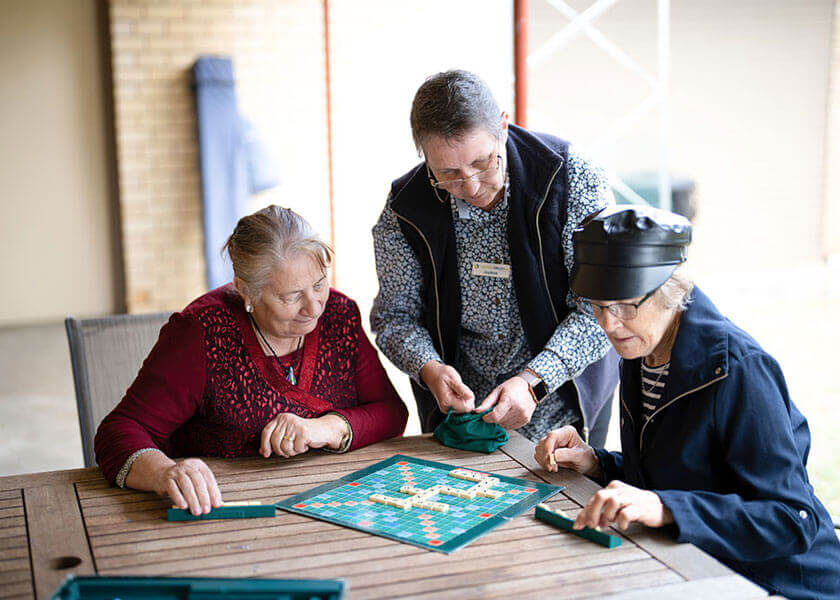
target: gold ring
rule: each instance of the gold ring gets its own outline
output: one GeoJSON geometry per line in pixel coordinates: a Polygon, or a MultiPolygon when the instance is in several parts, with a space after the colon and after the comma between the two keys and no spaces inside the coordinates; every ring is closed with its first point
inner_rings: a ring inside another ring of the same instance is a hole
{"type": "Polygon", "coordinates": [[[291,442],[293,442],[295,438],[295,436],[285,436],[284,434],[283,439],[287,440],[291,442]]]}

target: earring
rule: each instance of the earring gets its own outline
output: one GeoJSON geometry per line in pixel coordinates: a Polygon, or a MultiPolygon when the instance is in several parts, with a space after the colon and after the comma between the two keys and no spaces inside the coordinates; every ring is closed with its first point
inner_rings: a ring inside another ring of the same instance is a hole
{"type": "Polygon", "coordinates": [[[248,303],[247,305],[246,303],[246,312],[249,313],[253,313],[254,308],[252,304],[248,303]]]}

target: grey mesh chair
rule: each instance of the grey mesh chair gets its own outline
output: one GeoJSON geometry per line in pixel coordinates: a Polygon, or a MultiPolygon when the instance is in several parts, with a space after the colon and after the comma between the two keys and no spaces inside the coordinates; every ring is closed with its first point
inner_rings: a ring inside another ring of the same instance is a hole
{"type": "Polygon", "coordinates": [[[119,402],[137,374],[145,358],[157,340],[161,327],[172,313],[156,313],[143,315],[120,315],[82,320],[72,317],[66,318],[65,323],[68,339],[75,387],[85,466],[92,466],[96,464],[93,441],[99,423],[119,402]]]}

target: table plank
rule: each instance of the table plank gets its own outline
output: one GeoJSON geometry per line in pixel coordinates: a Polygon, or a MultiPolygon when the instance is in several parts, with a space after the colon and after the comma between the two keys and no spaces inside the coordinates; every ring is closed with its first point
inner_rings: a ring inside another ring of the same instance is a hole
{"type": "Polygon", "coordinates": [[[0,598],[18,598],[23,597],[32,598],[34,593],[32,579],[32,574],[28,542],[26,537],[25,518],[22,490],[18,489],[3,492],[3,511],[5,518],[0,519],[0,598]]]}
{"type": "Polygon", "coordinates": [[[20,517],[21,524],[19,525],[6,527],[6,526],[0,524],[0,543],[7,543],[10,539],[16,539],[20,537],[26,538],[27,531],[25,524],[25,517],[20,517]]]}
{"type": "MultiPolygon", "coordinates": [[[[144,550],[132,555],[103,556],[97,551],[96,560],[98,569],[133,567],[177,560],[191,568],[216,568],[233,561],[232,557],[246,553],[249,563],[266,562],[272,569],[275,560],[282,560],[285,567],[293,564],[298,558],[307,557],[300,565],[312,565],[323,557],[325,566],[356,561],[352,554],[363,550],[377,553],[383,548],[383,556],[388,557],[388,553],[415,553],[422,564],[426,556],[446,557],[440,553],[432,553],[404,544],[395,547],[391,540],[346,528],[339,528],[323,522],[319,526],[304,532],[290,533],[289,528],[277,527],[269,531],[257,530],[254,539],[244,542],[201,544],[204,536],[191,536],[191,550],[187,553],[184,547],[167,547],[144,550]],[[184,557],[188,553],[196,563],[184,563],[184,557]]],[[[539,526],[529,521],[520,522],[516,520],[473,542],[473,545],[500,543],[511,546],[545,543],[554,546],[585,543],[577,536],[558,536],[552,528],[539,526]]]]}
{"type": "MultiPolygon", "coordinates": [[[[520,564],[534,565],[546,561],[556,560],[569,568],[579,568],[587,564],[613,565],[632,560],[651,559],[638,548],[628,546],[620,551],[609,554],[576,540],[568,544],[559,544],[548,536],[537,538],[522,538],[518,540],[498,538],[460,550],[456,555],[443,555],[435,553],[408,553],[410,561],[389,556],[374,560],[354,560],[331,565],[329,570],[338,576],[349,577],[353,588],[357,589],[368,586],[377,587],[385,581],[394,582],[411,581],[422,589],[425,580],[441,576],[472,572],[479,568],[497,568],[520,564]],[[409,563],[412,568],[404,568],[409,563]]],[[[314,573],[319,568],[310,566],[305,560],[299,567],[276,563],[268,573],[272,576],[287,576],[291,573],[314,573]]]]}
{"type": "Polygon", "coordinates": [[[680,577],[661,563],[648,559],[616,564],[608,563],[608,570],[597,564],[587,568],[566,568],[564,563],[552,564],[550,572],[538,571],[535,563],[486,568],[479,563],[474,570],[466,574],[446,575],[423,581],[421,588],[414,582],[399,582],[358,589],[351,586],[354,598],[388,598],[397,597],[446,599],[451,598],[533,597],[560,596],[570,598],[584,596],[598,596],[609,592],[621,590],[633,585],[632,578],[638,578],[637,587],[679,581],[680,577]]]}
{"type": "MultiPolygon", "coordinates": [[[[505,555],[503,563],[507,565],[528,563],[537,569],[548,564],[559,564],[563,561],[571,566],[570,558],[575,558],[574,567],[579,568],[592,558],[591,554],[596,551],[583,545],[557,546],[542,546],[535,544],[529,544],[526,551],[517,552],[524,544],[491,544],[481,547],[486,552],[467,558],[461,557],[457,559],[451,558],[446,565],[446,574],[468,573],[474,571],[477,565],[501,564],[491,552],[505,555]]],[[[434,578],[441,574],[441,567],[438,563],[422,566],[413,558],[411,569],[402,568],[400,561],[384,560],[377,570],[363,573],[352,572],[354,589],[379,586],[383,579],[383,572],[387,573],[388,581],[399,582],[434,578]]],[[[636,547],[628,547],[607,557],[598,557],[602,564],[615,564],[630,560],[641,560],[649,557],[636,547]]]]}
{"type": "Polygon", "coordinates": [[[102,480],[102,474],[97,468],[86,468],[84,469],[74,469],[18,475],[0,477],[0,498],[5,498],[4,494],[8,492],[29,487],[40,487],[50,485],[73,485],[79,482],[91,480],[102,480]]]}
{"type": "MultiPolygon", "coordinates": [[[[679,600],[706,600],[711,597],[717,600],[725,600],[747,598],[769,598],[766,591],[744,578],[737,575],[730,574],[701,580],[686,581],[662,586],[656,591],[663,597],[681,598],[679,600]]],[[[606,596],[611,600],[646,600],[651,597],[649,592],[642,590],[629,590],[606,596]]]]}
{"type": "Polygon", "coordinates": [[[73,485],[61,484],[24,489],[24,501],[27,517],[32,564],[32,570],[36,597],[40,599],[49,599],[69,573],[81,575],[95,574],[95,568],[88,544],[81,512],[73,485]]]}
{"type": "Polygon", "coordinates": [[[31,578],[24,581],[15,582],[4,585],[2,591],[4,599],[33,598],[32,585],[31,578]]]}

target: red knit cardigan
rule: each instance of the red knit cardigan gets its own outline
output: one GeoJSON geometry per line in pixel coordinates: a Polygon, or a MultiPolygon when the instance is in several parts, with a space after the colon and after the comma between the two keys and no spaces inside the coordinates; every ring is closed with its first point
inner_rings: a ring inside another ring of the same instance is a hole
{"type": "Polygon", "coordinates": [[[111,483],[132,453],[145,448],[158,448],[171,457],[198,456],[236,457],[258,455],[261,432],[268,422],[283,411],[311,419],[332,411],[346,417],[353,431],[351,449],[403,434],[408,411],[394,389],[363,329],[357,303],[333,289],[315,329],[304,338],[302,364],[297,385],[290,385],[273,356],[264,355],[239,297],[228,285],[201,296],[180,313],[173,314],[122,401],[100,424],[95,439],[96,461],[111,483]]]}

